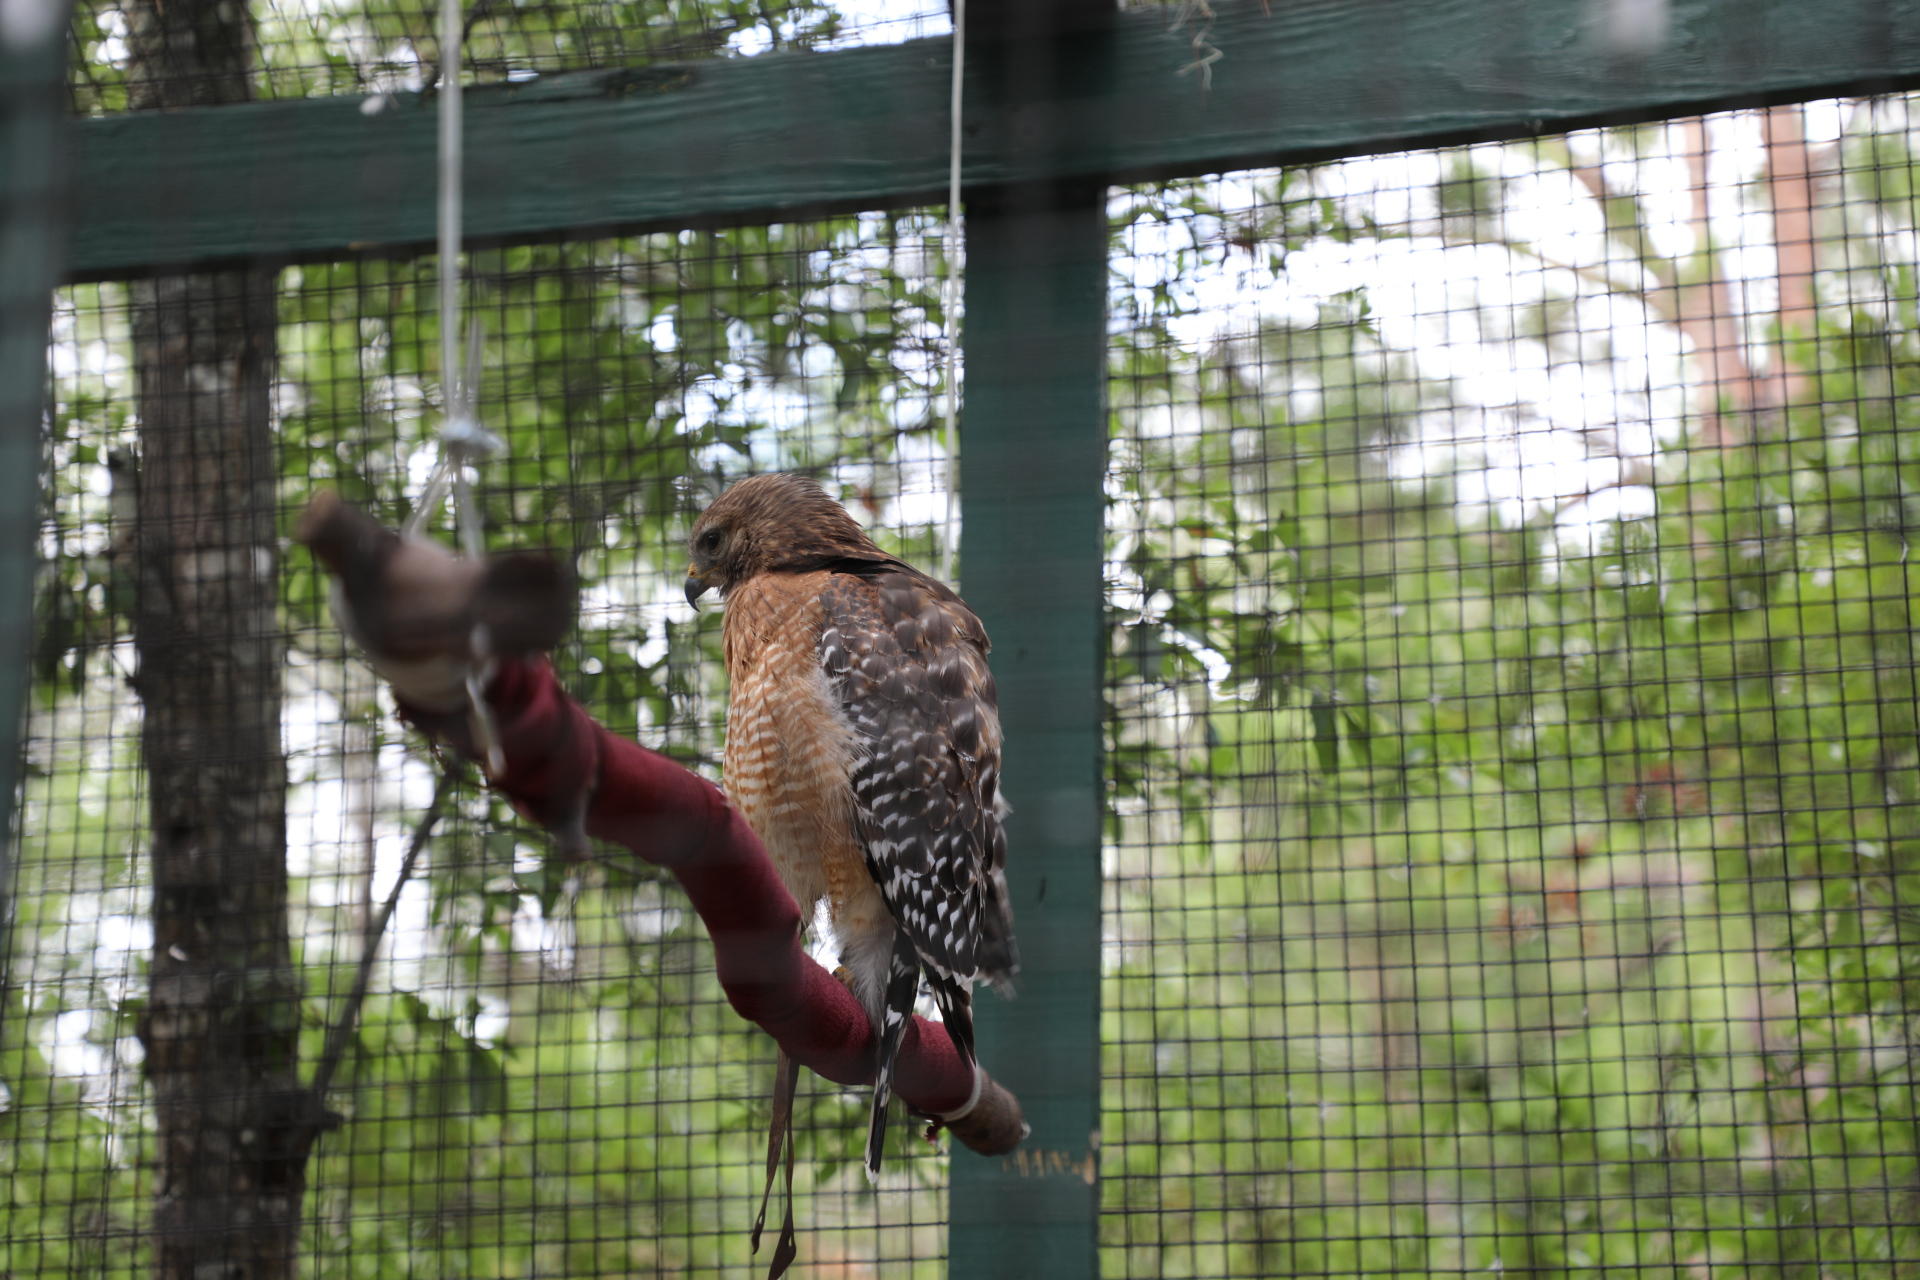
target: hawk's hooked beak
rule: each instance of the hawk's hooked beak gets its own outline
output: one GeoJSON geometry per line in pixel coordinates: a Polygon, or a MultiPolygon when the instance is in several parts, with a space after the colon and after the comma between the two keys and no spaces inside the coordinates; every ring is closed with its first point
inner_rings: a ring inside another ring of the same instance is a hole
{"type": "Polygon", "coordinates": [[[709,590],[709,585],[703,573],[695,570],[690,566],[688,570],[684,585],[685,596],[689,604],[697,609],[699,598],[709,590]]]}

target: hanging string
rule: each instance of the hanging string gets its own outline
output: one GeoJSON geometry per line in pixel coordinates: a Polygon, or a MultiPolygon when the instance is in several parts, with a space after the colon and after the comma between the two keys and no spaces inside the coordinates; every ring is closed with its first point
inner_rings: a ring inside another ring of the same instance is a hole
{"type": "MultiPolygon", "coordinates": [[[[460,0],[443,0],[441,11],[441,77],[438,140],[438,228],[439,304],[441,363],[448,420],[446,430],[459,426],[467,417],[469,390],[461,363],[460,259],[463,210],[463,52],[460,0]]],[[[463,545],[463,550],[472,555],[475,549],[463,545]]]]}
{"type": "MultiPolygon", "coordinates": [[[[471,330],[464,368],[459,360],[461,332],[459,257],[462,213],[461,20],[459,0],[444,0],[441,17],[441,112],[438,142],[438,204],[439,312],[442,377],[446,420],[440,433],[440,458],[402,528],[403,537],[418,538],[429,515],[453,492],[462,554],[475,559],[484,553],[479,513],[466,472],[500,446],[500,441],[478,426],[473,409],[478,372],[479,330],[471,330]]],[[[456,763],[446,763],[429,806],[416,827],[384,903],[365,929],[355,979],[340,1013],[328,1029],[310,1089],[316,1104],[323,1104],[366,1000],[381,941],[432,831],[445,812],[465,770],[456,763]]],[[[471,721],[488,775],[495,776],[505,767],[483,685],[485,660],[472,664],[466,679],[471,721]]],[[[483,658],[487,648],[484,628],[476,628],[471,648],[483,658]]]]}
{"type": "MultiPolygon", "coordinates": [[[[501,447],[502,441],[479,425],[476,408],[482,344],[479,326],[464,330],[460,262],[463,233],[463,21],[460,0],[443,0],[440,18],[438,169],[438,241],[440,354],[445,421],[440,432],[440,457],[402,531],[409,537],[418,537],[427,519],[452,492],[458,543],[464,555],[477,559],[485,554],[483,527],[470,473],[501,447]]],[[[498,775],[504,764],[483,688],[489,643],[484,628],[477,626],[470,645],[477,659],[466,676],[471,718],[488,775],[498,775]]]]}
{"type": "Polygon", "coordinates": [[[946,539],[943,545],[943,579],[953,581],[959,513],[958,501],[959,411],[959,276],[962,157],[963,87],[966,26],[966,0],[951,0],[952,30],[948,196],[943,241],[945,273],[942,288],[944,354],[942,415],[948,431],[948,456],[946,486],[946,539]]]}
{"type": "Polygon", "coordinates": [[[500,448],[502,442],[479,425],[475,409],[481,343],[477,326],[468,336],[463,360],[460,258],[463,229],[463,24],[460,0],[444,0],[441,11],[438,153],[438,236],[440,349],[445,421],[440,434],[441,455],[405,528],[415,536],[451,490],[454,497],[457,534],[463,553],[477,557],[484,552],[482,529],[468,471],[500,448]]]}

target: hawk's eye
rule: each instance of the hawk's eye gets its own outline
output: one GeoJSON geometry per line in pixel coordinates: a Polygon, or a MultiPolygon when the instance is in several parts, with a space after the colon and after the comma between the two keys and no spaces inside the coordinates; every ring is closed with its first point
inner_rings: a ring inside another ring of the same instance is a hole
{"type": "Polygon", "coordinates": [[[719,547],[722,535],[718,528],[710,528],[701,535],[698,544],[701,550],[711,552],[719,547]]]}

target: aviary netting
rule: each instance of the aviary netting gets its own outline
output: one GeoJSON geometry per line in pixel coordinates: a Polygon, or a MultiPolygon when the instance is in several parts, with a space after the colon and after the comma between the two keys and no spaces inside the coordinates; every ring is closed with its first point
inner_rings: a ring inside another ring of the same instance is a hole
{"type": "MultiPolygon", "coordinates": [[[[1625,6],[1569,0],[1180,5],[1160,11],[972,2],[966,47],[964,423],[943,415],[950,39],[944,9],[742,4],[486,7],[471,24],[468,309],[483,337],[476,416],[505,441],[478,492],[489,545],[555,547],[582,583],[579,621],[551,658],[567,690],[613,730],[713,778],[720,752],[717,628],[680,597],[685,531],[714,488],[744,473],[806,471],[907,560],[952,568],[996,642],[1024,973],[1018,1002],[981,1006],[983,1059],[1024,1104],[1034,1137],[1004,1163],[894,1137],[877,1189],[856,1168],[864,1095],[821,1086],[797,1116],[800,1263],[818,1274],[1426,1277],[1524,1269],[1579,1276],[1902,1277],[1920,1266],[1912,1002],[1917,732],[1911,554],[1916,285],[1913,113],[1920,20],[1902,0],[1625,6]],[[1626,8],[1665,22],[1638,44],[1611,25],[1626,8]]],[[[766,1037],[735,1015],[680,885],[638,860],[555,861],[547,830],[469,783],[451,791],[400,892],[328,1105],[345,1118],[303,1165],[239,1162],[248,1126],[206,1099],[288,1097],[312,1079],[440,767],[338,635],[294,524],[322,487],[397,527],[421,498],[446,410],[433,247],[434,42],[424,9],[252,7],[243,36],[178,54],[160,8],[130,0],[76,14],[66,255],[45,347],[47,410],[7,437],[39,479],[32,644],[11,669],[29,706],[0,998],[0,1272],[126,1276],[243,1238],[181,1212],[180,1189],[237,1204],[231,1169],[268,1169],[246,1200],[309,1274],[745,1274],[765,1163],[766,1037]],[[164,503],[188,513],[200,621],[141,612],[171,554],[140,533],[164,503]],[[204,976],[239,1050],[193,1058],[178,996],[204,976]],[[209,1139],[187,1152],[161,1115],[201,1104],[209,1139]]],[[[0,175],[7,227],[57,222],[8,150],[0,175]]]]}

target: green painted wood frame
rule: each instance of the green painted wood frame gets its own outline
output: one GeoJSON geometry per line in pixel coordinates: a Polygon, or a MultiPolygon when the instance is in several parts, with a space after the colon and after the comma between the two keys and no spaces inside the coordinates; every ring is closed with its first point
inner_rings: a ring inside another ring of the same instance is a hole
{"type": "Polygon", "coordinates": [[[1014,1157],[988,1163],[957,1152],[952,1163],[948,1265],[951,1276],[1033,1275],[1072,1280],[1096,1276],[1100,1068],[1101,847],[1103,824],[1103,580],[1108,236],[1105,181],[1049,175],[1083,143],[1070,115],[1047,108],[1060,100],[1104,98],[1114,69],[1112,0],[1030,5],[1000,1],[971,7],[967,57],[973,100],[987,107],[966,145],[1020,154],[1043,172],[1038,180],[965,188],[965,401],[959,458],[962,505],[961,586],[989,629],[1005,734],[1004,787],[1013,806],[1008,873],[1023,961],[1019,998],[975,1003],[982,1060],[1022,1101],[1033,1133],[1014,1157]]]}
{"type": "MultiPolygon", "coordinates": [[[[1597,44],[1593,0],[1289,0],[1265,13],[1261,0],[1217,0],[1207,40],[1222,56],[1198,69],[1190,29],[1172,30],[1165,9],[1115,15],[1110,40],[1066,32],[1074,59],[1104,64],[1058,83],[1059,93],[994,113],[983,67],[972,76],[965,182],[971,187],[1063,179],[1126,181],[1481,137],[1517,136],[1593,123],[1659,119],[1721,106],[1883,90],[1920,83],[1920,0],[1673,0],[1673,40],[1656,56],[1637,61],[1608,56],[1597,44]],[[1055,120],[1070,144],[1042,151],[1026,144],[1039,119],[1055,120]]],[[[826,210],[887,207],[939,199],[945,184],[950,40],[927,39],[894,46],[569,75],[469,94],[466,223],[478,240],[775,220],[826,210]]],[[[417,249],[433,239],[433,99],[409,93],[379,99],[333,98],[103,117],[82,122],[76,158],[70,276],[93,279],[220,257],[318,258],[366,248],[417,249]]]]}
{"type": "Polygon", "coordinates": [[[0,967],[7,957],[12,885],[13,809],[20,759],[18,736],[31,683],[33,585],[37,558],[40,465],[51,288],[55,280],[61,227],[67,209],[64,188],[69,123],[63,83],[67,6],[64,0],[46,0],[39,6],[19,4],[11,22],[0,25],[0,967]]]}

